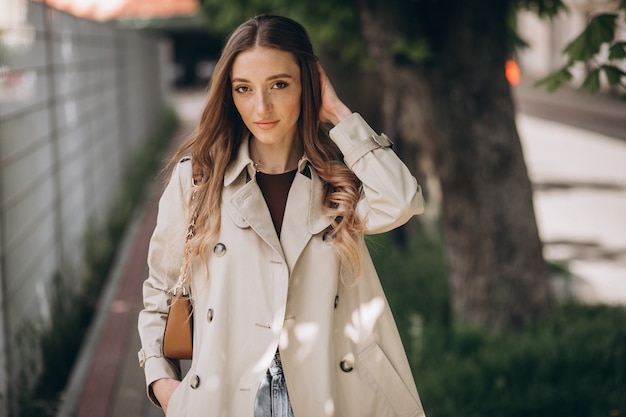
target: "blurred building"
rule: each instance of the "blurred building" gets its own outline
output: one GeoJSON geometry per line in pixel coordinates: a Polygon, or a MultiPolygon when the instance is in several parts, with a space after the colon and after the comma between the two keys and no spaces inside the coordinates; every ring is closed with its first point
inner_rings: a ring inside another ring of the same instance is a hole
{"type": "Polygon", "coordinates": [[[198,14],[199,6],[197,0],[35,0],[51,7],[85,19],[103,21],[117,19],[131,18],[138,19],[152,19],[182,17],[193,17],[198,14]]]}
{"type": "Polygon", "coordinates": [[[83,18],[101,21],[113,21],[125,27],[153,33],[170,40],[172,59],[172,63],[168,70],[169,77],[173,84],[181,87],[205,85],[210,77],[214,63],[223,45],[223,39],[220,35],[211,33],[208,27],[203,20],[198,0],[36,0],[44,2],[50,6],[83,18]]]}

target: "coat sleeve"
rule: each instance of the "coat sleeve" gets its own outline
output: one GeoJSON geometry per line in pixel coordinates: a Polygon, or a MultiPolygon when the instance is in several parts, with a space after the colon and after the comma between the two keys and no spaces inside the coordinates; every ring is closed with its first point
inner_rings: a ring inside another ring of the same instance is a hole
{"type": "Polygon", "coordinates": [[[143,297],[144,309],[139,313],[138,327],[142,348],[138,353],[140,365],[144,368],[149,397],[155,404],[159,405],[151,389],[151,384],[158,379],[167,378],[181,379],[179,363],[165,358],[162,352],[162,345],[170,295],[169,291],[175,286],[179,274],[184,244],[188,209],[187,204],[189,191],[191,187],[191,163],[184,160],[177,164],[159,202],[157,221],[148,250],[148,264],[149,274],[143,285],[143,297]]]}
{"type": "Polygon", "coordinates": [[[354,113],[330,130],[331,139],[335,142],[344,155],[344,161],[363,183],[363,195],[357,207],[360,216],[365,222],[365,232],[369,234],[381,233],[391,230],[404,224],[414,215],[421,214],[424,210],[424,202],[420,185],[408,169],[391,148],[391,142],[385,134],[379,135],[370,127],[358,113],[354,113]]]}

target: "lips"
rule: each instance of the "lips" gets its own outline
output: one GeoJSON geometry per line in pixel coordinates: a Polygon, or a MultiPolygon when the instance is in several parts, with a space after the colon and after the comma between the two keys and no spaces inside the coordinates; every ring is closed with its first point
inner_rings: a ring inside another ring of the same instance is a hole
{"type": "Polygon", "coordinates": [[[279,122],[279,120],[263,120],[255,122],[255,124],[258,127],[263,130],[267,130],[271,129],[276,126],[279,122]]]}

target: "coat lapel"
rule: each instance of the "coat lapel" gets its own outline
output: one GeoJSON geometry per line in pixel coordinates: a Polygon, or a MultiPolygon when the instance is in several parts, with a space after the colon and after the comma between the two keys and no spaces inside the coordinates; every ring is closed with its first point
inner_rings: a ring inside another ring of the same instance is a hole
{"type": "Polygon", "coordinates": [[[330,219],[322,212],[321,201],[323,190],[323,185],[321,180],[310,166],[306,158],[302,158],[298,167],[298,172],[290,189],[286,205],[280,240],[277,235],[268,208],[258,184],[251,178],[255,175],[252,162],[249,157],[247,140],[243,139],[236,159],[227,170],[224,183],[223,200],[231,219],[240,227],[250,227],[285,260],[291,272],[299,257],[312,235],[319,233],[330,225],[330,219]]]}
{"type": "Polygon", "coordinates": [[[236,159],[230,164],[225,173],[224,180],[224,187],[222,196],[225,207],[234,223],[241,228],[250,227],[278,254],[284,259],[284,255],[280,243],[276,234],[270,214],[261,191],[256,182],[251,180],[255,174],[254,166],[248,151],[248,140],[247,136],[241,140],[236,159]]]}
{"type": "Polygon", "coordinates": [[[287,263],[292,272],[299,257],[312,235],[319,233],[330,225],[330,219],[322,213],[321,207],[322,187],[321,181],[304,159],[298,173],[295,178],[289,193],[285,211],[280,239],[287,263]]]}
{"type": "Polygon", "coordinates": [[[240,227],[250,226],[267,244],[271,246],[276,253],[285,258],[283,251],[272,221],[270,213],[258,184],[254,181],[248,181],[229,198],[227,198],[226,203],[233,219],[240,227]]]}

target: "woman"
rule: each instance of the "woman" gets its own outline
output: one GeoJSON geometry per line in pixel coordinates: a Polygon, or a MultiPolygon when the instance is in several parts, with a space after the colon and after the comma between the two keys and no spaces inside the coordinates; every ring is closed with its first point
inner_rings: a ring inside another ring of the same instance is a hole
{"type": "Polygon", "coordinates": [[[424,211],[420,186],[395,154],[386,136],[376,134],[357,113],[352,113],[338,97],[315,56],[304,27],[287,18],[264,15],[248,20],[232,33],[216,66],[198,129],[178,151],[172,176],[160,202],[158,219],[149,250],[149,276],[144,285],[144,308],[138,319],[143,349],[138,354],[145,371],[149,397],[170,416],[316,416],[424,416],[402,343],[363,239],[364,234],[385,232],[405,223],[410,217],[424,211]],[[189,242],[194,318],[194,352],[191,368],[181,381],[179,364],[162,356],[162,342],[170,291],[175,284],[183,258],[184,235],[192,217],[196,217],[195,234],[189,242]],[[334,124],[329,136],[322,130],[322,124],[334,124]]]}

